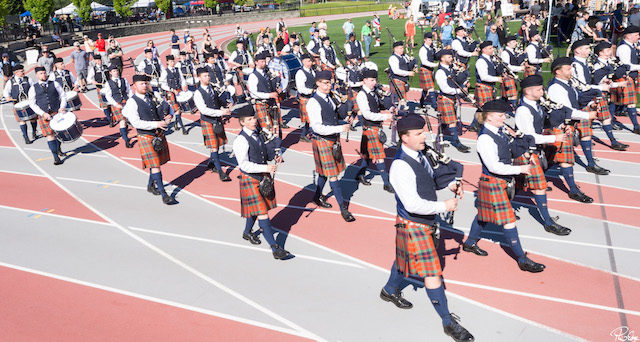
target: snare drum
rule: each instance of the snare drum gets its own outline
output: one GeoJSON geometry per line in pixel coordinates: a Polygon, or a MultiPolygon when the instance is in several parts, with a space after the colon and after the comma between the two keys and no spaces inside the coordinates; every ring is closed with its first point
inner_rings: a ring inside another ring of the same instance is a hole
{"type": "Polygon", "coordinates": [[[79,110],[82,105],[78,93],[74,91],[67,91],[66,94],[67,102],[66,109],[70,111],[79,110]]]}
{"type": "Polygon", "coordinates": [[[252,73],[253,73],[254,69],[255,68],[251,68],[247,67],[248,68],[243,68],[242,71],[243,75],[248,76],[252,73]]]}
{"type": "Polygon", "coordinates": [[[160,88],[159,80],[156,78],[154,78],[149,81],[149,85],[151,86],[153,92],[159,92],[159,86],[160,88]]]}
{"type": "Polygon", "coordinates": [[[232,82],[233,78],[234,75],[231,73],[226,73],[225,76],[225,81],[229,83],[234,83],[232,82]]]}
{"type": "Polygon", "coordinates": [[[65,114],[61,113],[54,115],[52,119],[49,124],[55,135],[58,140],[64,143],[70,143],[75,141],[79,139],[83,133],[83,129],[80,123],[79,123],[75,114],[71,112],[66,112],[65,114]]]}
{"type": "Polygon", "coordinates": [[[335,74],[337,79],[342,81],[345,82],[347,81],[347,72],[345,68],[343,67],[338,67],[337,69],[336,67],[335,74]]]}
{"type": "Polygon", "coordinates": [[[366,61],[362,63],[362,67],[368,69],[378,71],[378,67],[377,64],[371,61],[366,61]]]}
{"type": "Polygon", "coordinates": [[[196,82],[196,80],[193,76],[189,75],[185,77],[186,84],[189,86],[195,86],[196,82]]]}
{"type": "Polygon", "coordinates": [[[28,99],[23,101],[19,102],[14,105],[14,109],[19,119],[23,121],[27,121],[36,118],[37,116],[34,111],[30,108],[28,99]]]}
{"type": "Polygon", "coordinates": [[[196,108],[193,97],[193,93],[189,91],[185,92],[184,91],[179,93],[176,97],[176,101],[177,101],[180,107],[180,110],[184,113],[192,113],[194,112],[196,108]]]}

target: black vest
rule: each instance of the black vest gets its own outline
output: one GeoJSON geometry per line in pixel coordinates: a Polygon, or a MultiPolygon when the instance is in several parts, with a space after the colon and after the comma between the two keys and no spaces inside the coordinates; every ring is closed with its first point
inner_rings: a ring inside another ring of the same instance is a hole
{"type": "Polygon", "coordinates": [[[214,61],[214,72],[216,73],[216,77],[220,80],[222,80],[219,82],[224,82],[224,74],[226,71],[224,68],[224,66],[219,59],[216,59],[215,63],[214,61]]]}
{"type": "Polygon", "coordinates": [[[108,80],[108,84],[111,90],[113,99],[118,103],[122,103],[124,101],[128,100],[128,93],[126,89],[126,86],[124,78],[119,78],[119,80],[118,84],[113,80],[108,80]]]}
{"type": "MultiPolygon", "coordinates": [[[[630,49],[631,53],[630,54],[630,60],[631,64],[635,64],[635,65],[639,64],[639,57],[638,50],[633,46],[627,43],[626,41],[622,40],[621,44],[627,45],[630,49]]],[[[633,71],[629,73],[630,78],[636,79],[639,75],[638,71],[633,71]]]]}
{"type": "MultiPolygon", "coordinates": [[[[442,67],[438,69],[444,71],[446,75],[449,76],[454,77],[451,68],[442,67]]],[[[447,81],[446,81],[448,86],[454,89],[458,89],[457,88],[453,80],[448,77],[447,77],[447,81]]],[[[440,94],[443,96],[453,100],[456,101],[456,95],[447,94],[441,91],[440,90],[440,94]]]]}
{"type": "MultiPolygon", "coordinates": [[[[257,76],[258,80],[257,89],[258,92],[270,93],[275,91],[275,90],[272,86],[271,81],[264,76],[263,76],[261,72],[258,71],[258,69],[255,69],[253,73],[257,76]]],[[[268,72],[267,68],[261,70],[265,71],[263,72],[268,72]]]]}
{"type": "Polygon", "coordinates": [[[509,65],[516,66],[517,66],[521,63],[518,63],[518,59],[515,53],[514,53],[507,49],[505,49],[509,56],[509,65]]]}
{"type": "Polygon", "coordinates": [[[328,62],[335,65],[335,56],[333,48],[329,45],[329,47],[327,47],[323,45],[322,47],[325,52],[325,57],[328,62]]]}
{"type": "Polygon", "coordinates": [[[570,100],[572,108],[575,109],[580,109],[578,100],[579,94],[574,88],[567,84],[563,82],[559,81],[554,77],[549,83],[548,90],[551,85],[555,84],[559,84],[561,86],[568,92],[568,96],[570,100]]]}
{"type": "Polygon", "coordinates": [[[210,76],[210,82],[213,83],[220,83],[218,80],[215,69],[215,64],[214,66],[207,64],[205,64],[205,68],[206,68],[210,76]]]}
{"type": "Polygon", "coordinates": [[[581,65],[586,85],[587,84],[592,84],[592,79],[593,79],[592,75],[592,71],[590,69],[588,65],[581,62],[574,57],[572,61],[580,65],[581,65]]]}
{"type": "Polygon", "coordinates": [[[106,74],[106,68],[103,66],[98,67],[98,65],[94,66],[94,72],[95,76],[94,78],[96,82],[100,84],[104,84],[109,78],[106,74]]]}
{"type": "MultiPolygon", "coordinates": [[[[398,65],[400,70],[409,71],[409,66],[405,58],[401,57],[394,53],[391,57],[393,58],[394,56],[397,60],[398,58],[399,63],[398,65]]],[[[401,76],[393,74],[393,71],[391,71],[392,78],[400,80],[406,83],[408,83],[408,76],[401,76]]]]}
{"type": "MultiPolygon", "coordinates": [[[[467,51],[468,47],[469,49],[469,44],[463,39],[457,38],[454,39],[457,40],[461,43],[463,50],[467,51]]],[[[471,57],[466,57],[460,56],[456,54],[459,61],[463,63],[463,64],[467,64],[469,62],[470,58],[471,57]]]]}
{"type": "Polygon", "coordinates": [[[70,74],[67,70],[63,70],[61,71],[55,71],[55,81],[59,83],[65,91],[66,91],[73,88],[73,83],[71,79],[70,74]]]}
{"type": "MultiPolygon", "coordinates": [[[[349,80],[352,84],[353,83],[361,82],[363,79],[361,71],[359,69],[351,67],[348,67],[349,80]]],[[[357,92],[361,87],[359,86],[355,86],[351,88],[357,92]]]]}
{"type": "MultiPolygon", "coordinates": [[[[211,92],[213,96],[209,95],[209,93],[202,88],[202,86],[198,87],[197,91],[201,94],[207,108],[216,109],[220,109],[220,100],[215,90],[210,86],[211,92]]],[[[211,123],[218,119],[216,118],[201,114],[201,120],[211,123]]]]}
{"type": "MultiPolygon", "coordinates": [[[[512,163],[512,157],[511,146],[508,140],[499,136],[500,135],[495,134],[488,129],[483,127],[480,134],[487,134],[493,139],[496,144],[498,148],[498,157],[500,162],[504,164],[511,165],[512,163]]],[[[482,165],[482,173],[485,175],[491,176],[509,181],[513,178],[509,175],[501,175],[495,174],[489,171],[480,157],[482,165]]]]}
{"type": "MultiPolygon", "coordinates": [[[[374,113],[380,113],[380,108],[381,104],[380,100],[378,96],[375,92],[367,92],[363,89],[362,91],[366,94],[370,111],[374,113]]],[[[381,127],[383,122],[384,121],[374,121],[366,119],[363,115],[362,120],[363,126],[368,127],[372,126],[381,127]]]]}
{"type": "Polygon", "coordinates": [[[592,84],[596,85],[600,83],[603,78],[607,77],[615,72],[614,68],[610,64],[602,62],[603,61],[598,60],[594,65],[594,71],[591,85],[592,84]]]}
{"type": "Polygon", "coordinates": [[[192,76],[193,74],[193,67],[192,63],[187,60],[186,59],[183,63],[181,60],[180,65],[180,69],[183,75],[188,75],[192,76]]]}
{"type": "Polygon", "coordinates": [[[348,43],[349,45],[351,50],[351,54],[354,54],[358,57],[356,58],[360,58],[364,57],[362,55],[361,45],[360,42],[356,40],[356,41],[351,42],[350,40],[348,43]]]}
{"type": "Polygon", "coordinates": [[[2,69],[3,75],[7,76],[8,77],[13,74],[13,66],[12,66],[10,61],[6,62],[2,61],[2,69]]]}
{"type": "MultiPolygon", "coordinates": [[[[136,96],[131,97],[134,99],[138,107],[138,114],[141,120],[148,121],[161,121],[162,117],[155,106],[150,106],[143,100],[136,96]]],[[[156,130],[149,130],[137,129],[137,132],[141,134],[151,135],[155,135],[156,130]]],[[[152,104],[154,103],[152,99],[152,104]]],[[[150,97],[149,95],[146,96],[150,97]]]]}
{"type": "MultiPolygon", "coordinates": [[[[313,70],[310,72],[308,72],[303,68],[299,70],[304,73],[304,74],[306,78],[304,85],[305,87],[313,90],[315,86],[315,76],[313,70]]],[[[300,94],[300,95],[309,97],[314,93],[308,95],[300,94]]]]}
{"type": "Polygon", "coordinates": [[[49,113],[53,113],[57,112],[60,107],[60,100],[59,95],[55,87],[55,81],[47,81],[47,87],[46,91],[39,82],[34,85],[35,93],[36,105],[40,108],[45,112],[49,113]]]}
{"type": "Polygon", "coordinates": [[[20,96],[21,94],[23,99],[27,99],[28,97],[28,92],[30,88],[30,85],[28,81],[27,82],[27,77],[22,77],[22,82],[18,83],[17,79],[15,76],[11,78],[11,98],[15,99],[19,101],[20,101],[20,96]]]}
{"type": "Polygon", "coordinates": [[[157,59],[153,58],[150,64],[149,61],[145,59],[145,73],[149,75],[155,75],[159,76],[161,71],[161,69],[159,63],[157,59]]]}
{"type": "MultiPolygon", "coordinates": [[[[334,108],[325,100],[324,94],[320,95],[317,91],[313,97],[320,104],[321,110],[322,124],[328,126],[338,126],[338,114],[334,108]]],[[[334,134],[326,136],[317,134],[324,138],[331,141],[335,141],[339,139],[340,134],[334,134]]],[[[334,101],[331,98],[330,101],[334,101]]]]}
{"type": "Polygon", "coordinates": [[[173,73],[169,68],[166,69],[167,76],[166,80],[169,87],[169,88],[174,89],[179,89],[181,88],[180,75],[178,70],[176,69],[175,68],[173,73]]]}
{"type": "MultiPolygon", "coordinates": [[[[254,163],[263,165],[267,164],[268,155],[267,154],[267,147],[262,141],[260,136],[257,137],[257,140],[250,136],[242,129],[241,130],[239,135],[244,137],[247,141],[249,146],[248,155],[249,161],[254,163]]],[[[243,171],[243,173],[250,175],[252,174],[243,171]]]]}
{"type": "Polygon", "coordinates": [[[311,52],[315,54],[319,54],[319,51],[321,43],[318,39],[312,39],[314,38],[310,39],[314,41],[314,44],[312,49],[311,47],[311,52]]]}
{"type": "Polygon", "coordinates": [[[533,122],[534,130],[536,134],[542,134],[544,126],[546,113],[545,115],[544,111],[540,108],[542,112],[542,117],[538,110],[523,101],[520,101],[520,106],[524,106],[525,107],[529,110],[533,117],[533,122]]]}
{"type": "MultiPolygon", "coordinates": [[[[430,47],[425,44],[423,44],[423,48],[424,47],[426,51],[427,61],[432,62],[434,62],[434,58],[435,58],[434,54],[434,50],[430,47]]],[[[424,64],[422,64],[422,67],[426,68],[432,71],[435,69],[433,67],[429,67],[424,64]]]]}
{"type": "MultiPolygon", "coordinates": [[[[420,198],[430,201],[437,201],[436,188],[436,184],[426,168],[422,164],[405,154],[402,148],[398,148],[398,152],[396,153],[395,160],[399,159],[405,161],[412,169],[416,178],[417,192],[420,198]]],[[[398,216],[410,221],[427,225],[433,225],[435,222],[436,215],[423,215],[411,213],[407,211],[396,193],[397,211],[398,216]]]]}
{"type": "Polygon", "coordinates": [[[237,50],[237,52],[236,56],[234,60],[235,63],[243,65],[247,65],[248,64],[248,60],[246,52],[246,50],[241,50],[243,51],[237,50]]]}
{"type": "MultiPolygon", "coordinates": [[[[492,61],[488,59],[483,55],[481,55],[478,59],[482,58],[486,63],[488,67],[488,75],[491,76],[498,76],[498,74],[495,66],[492,61]]],[[[482,83],[486,85],[493,86],[495,82],[488,82],[482,81],[478,73],[477,68],[476,69],[476,81],[482,83]]]]}

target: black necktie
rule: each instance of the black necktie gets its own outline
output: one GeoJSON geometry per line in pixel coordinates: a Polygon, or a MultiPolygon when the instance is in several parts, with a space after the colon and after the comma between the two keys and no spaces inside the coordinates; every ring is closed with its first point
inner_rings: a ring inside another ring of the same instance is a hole
{"type": "Polygon", "coordinates": [[[435,176],[434,175],[432,167],[431,167],[422,153],[423,152],[419,152],[418,157],[419,161],[423,167],[427,170],[431,177],[435,176]]]}
{"type": "Polygon", "coordinates": [[[148,95],[146,96],[145,97],[145,103],[151,107],[152,107],[151,100],[150,96],[148,95]]]}
{"type": "Polygon", "coordinates": [[[213,94],[211,86],[209,86],[207,91],[210,97],[213,98],[213,94]]]}
{"type": "Polygon", "coordinates": [[[502,139],[507,140],[508,140],[506,135],[502,129],[498,129],[498,134],[502,139]]]}

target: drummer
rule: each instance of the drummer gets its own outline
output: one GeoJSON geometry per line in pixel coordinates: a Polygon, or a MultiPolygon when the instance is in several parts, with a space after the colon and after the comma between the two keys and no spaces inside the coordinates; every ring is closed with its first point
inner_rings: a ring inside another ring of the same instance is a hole
{"type": "Polygon", "coordinates": [[[99,106],[103,111],[111,128],[114,126],[111,116],[111,110],[108,103],[103,100],[103,96],[100,92],[103,88],[109,78],[109,72],[107,67],[103,65],[102,59],[98,55],[94,60],[95,65],[93,67],[89,66],[88,71],[87,82],[95,85],[98,93],[99,106]]]}
{"type": "Polygon", "coordinates": [[[157,58],[153,58],[153,50],[150,48],[145,48],[144,55],[145,59],[137,66],[137,70],[139,74],[144,74],[153,79],[158,79],[164,67],[157,58]]]}
{"type": "Polygon", "coordinates": [[[166,95],[165,96],[166,100],[172,107],[174,111],[175,123],[174,130],[176,130],[180,127],[182,127],[182,132],[185,136],[188,133],[182,121],[180,107],[177,101],[177,96],[180,91],[187,91],[187,84],[179,68],[176,68],[175,64],[175,59],[173,55],[169,55],[166,57],[167,61],[167,68],[162,71],[160,78],[160,85],[166,95]]]}
{"type": "Polygon", "coordinates": [[[123,78],[119,78],[119,70],[115,65],[111,65],[109,68],[111,79],[107,81],[107,85],[104,90],[104,93],[111,110],[113,126],[117,123],[119,124],[119,129],[121,136],[125,142],[126,148],[132,148],[133,146],[130,142],[127,130],[127,123],[122,113],[122,109],[128,100],[133,94],[128,82],[123,78]]]}
{"type": "Polygon", "coordinates": [[[187,53],[184,51],[180,51],[180,60],[176,63],[176,67],[180,69],[181,72],[187,83],[188,89],[194,92],[197,79],[196,70],[195,66],[193,62],[187,58],[187,53]]]}
{"type": "Polygon", "coordinates": [[[58,82],[62,87],[65,92],[69,91],[73,91],[78,92],[79,88],[79,83],[75,76],[70,72],[64,68],[64,63],[63,59],[58,57],[54,60],[54,64],[53,69],[51,73],[48,78],[49,80],[58,82]]]}
{"type": "MultiPolygon", "coordinates": [[[[9,102],[14,102],[14,105],[21,102],[28,100],[28,90],[32,87],[33,83],[29,77],[25,77],[24,66],[19,64],[13,67],[13,77],[7,81],[3,93],[4,98],[9,102]]],[[[30,144],[37,139],[37,118],[26,120],[21,119],[17,114],[14,107],[14,112],[16,120],[19,124],[26,144],[30,144]],[[27,127],[26,125],[27,121],[31,123],[32,131],[32,140],[29,139],[27,132],[27,127]]]]}
{"type": "Polygon", "coordinates": [[[255,67],[253,58],[251,56],[245,49],[242,40],[236,43],[237,50],[232,53],[229,58],[228,63],[230,68],[234,70],[238,68],[253,68],[255,67]]]}
{"type": "Polygon", "coordinates": [[[302,53],[300,45],[300,42],[297,42],[297,41],[293,43],[292,48],[291,54],[300,59],[302,58],[302,53]]]}
{"type": "Polygon", "coordinates": [[[59,83],[53,80],[49,80],[46,71],[45,67],[37,67],[34,70],[38,81],[31,86],[28,92],[29,103],[32,110],[39,116],[38,120],[42,133],[46,137],[49,148],[53,155],[54,159],[54,165],[59,165],[64,162],[59,158],[67,155],[61,151],[60,142],[56,139],[53,131],[49,125],[50,120],[58,113],[63,114],[66,112],[66,95],[59,83]]]}

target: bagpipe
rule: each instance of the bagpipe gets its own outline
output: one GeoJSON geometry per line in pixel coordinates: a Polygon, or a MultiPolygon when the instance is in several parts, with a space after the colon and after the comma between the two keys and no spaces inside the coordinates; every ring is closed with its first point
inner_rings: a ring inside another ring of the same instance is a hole
{"type": "Polygon", "coordinates": [[[455,81],[460,84],[463,84],[469,80],[470,76],[470,72],[466,69],[465,64],[460,61],[456,56],[453,57],[453,62],[451,65],[452,70],[455,74],[455,81]]]}
{"type": "Polygon", "coordinates": [[[462,93],[465,99],[471,102],[471,104],[475,106],[478,110],[480,113],[482,109],[477,103],[475,99],[471,97],[467,89],[460,85],[460,83],[462,83],[466,82],[466,78],[464,82],[459,82],[459,75],[456,75],[455,77],[450,74],[447,75],[449,76],[447,76],[462,93]]]}
{"type": "Polygon", "coordinates": [[[541,41],[539,42],[540,46],[541,52],[543,58],[550,58],[550,60],[552,63],[554,59],[553,50],[553,46],[547,44],[547,43],[541,41]]]}
{"type": "Polygon", "coordinates": [[[596,62],[593,67],[594,72],[594,80],[599,81],[605,78],[611,80],[615,80],[623,78],[627,76],[630,70],[630,66],[622,63],[619,59],[615,58],[611,58],[610,62],[611,63],[607,64],[596,62]]]}
{"type": "MultiPolygon", "coordinates": [[[[575,125],[578,121],[571,119],[572,109],[568,107],[550,100],[547,93],[545,92],[540,100],[540,105],[548,114],[545,124],[551,127],[558,127],[563,124],[566,126],[571,126],[575,125]]],[[[574,128],[572,139],[572,144],[576,147],[579,143],[579,133],[574,128]]]]}
{"type": "Polygon", "coordinates": [[[587,106],[591,101],[595,101],[597,104],[597,100],[605,98],[602,91],[591,86],[583,82],[575,77],[571,77],[569,83],[571,86],[579,91],[578,102],[580,108],[587,106]]]}
{"type": "Polygon", "coordinates": [[[519,81],[518,75],[514,73],[502,59],[498,54],[497,50],[495,48],[492,57],[494,64],[498,65],[498,70],[499,74],[502,74],[515,80],[519,81]]]}
{"type": "Polygon", "coordinates": [[[394,44],[397,40],[391,32],[389,28],[387,27],[385,27],[387,31],[389,39],[389,42],[392,44],[389,44],[389,54],[393,54],[393,45],[391,42],[392,40],[394,44]]]}

